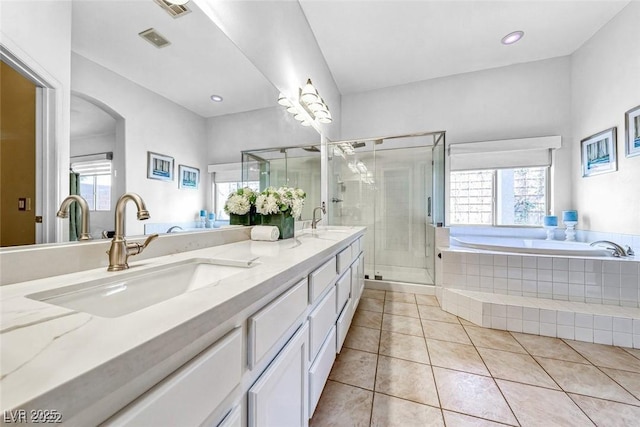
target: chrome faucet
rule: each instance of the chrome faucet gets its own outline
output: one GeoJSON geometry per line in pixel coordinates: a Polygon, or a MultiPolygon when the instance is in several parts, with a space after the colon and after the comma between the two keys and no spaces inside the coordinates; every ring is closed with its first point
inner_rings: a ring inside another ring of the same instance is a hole
{"type": "Polygon", "coordinates": [[[321,206],[314,208],[313,213],[313,217],[311,225],[312,229],[316,229],[317,227],[317,223],[321,221],[322,217],[316,220],[316,213],[319,209],[320,210],[322,211],[323,215],[326,215],[326,206],[324,200],[321,205],[321,206]]]}
{"type": "Polygon", "coordinates": [[[108,271],[119,271],[129,268],[128,263],[128,257],[142,253],[152,240],[158,237],[158,234],[153,234],[148,237],[142,245],[138,243],[127,243],[124,234],[124,217],[126,202],[130,200],[136,204],[138,210],[137,215],[138,220],[144,220],[149,219],[150,215],[146,208],[145,204],[141,197],[135,193],[126,193],[121,196],[117,202],[115,210],[115,234],[112,240],[110,249],[106,252],[109,256],[109,264],[108,271]]]}
{"type": "Polygon", "coordinates": [[[171,233],[175,231],[173,230],[183,230],[183,228],[179,226],[176,225],[171,227],[165,232],[167,233],[171,233]]]}
{"type": "Polygon", "coordinates": [[[618,257],[633,256],[634,254],[633,250],[629,247],[626,249],[619,245],[611,241],[602,240],[596,241],[591,243],[590,246],[594,246],[602,244],[607,245],[606,248],[612,250],[613,250],[613,256],[618,257]]]}
{"type": "Polygon", "coordinates": [[[77,202],[81,208],[82,216],[81,233],[78,239],[80,241],[90,240],[91,236],[88,231],[89,227],[89,208],[87,203],[85,199],[78,195],[68,195],[62,202],[56,216],[60,218],[68,218],[69,214],[69,207],[73,202],[77,202]]]}

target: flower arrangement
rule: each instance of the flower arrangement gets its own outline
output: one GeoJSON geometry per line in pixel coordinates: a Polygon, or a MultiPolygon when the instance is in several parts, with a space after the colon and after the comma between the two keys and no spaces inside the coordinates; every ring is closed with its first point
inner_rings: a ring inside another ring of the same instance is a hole
{"type": "Polygon", "coordinates": [[[229,195],[224,207],[224,211],[228,214],[240,215],[244,215],[250,212],[251,208],[256,202],[257,195],[255,191],[247,187],[244,187],[229,195]]]}
{"type": "Polygon", "coordinates": [[[291,216],[295,218],[300,216],[304,205],[304,201],[306,194],[302,189],[287,187],[281,187],[277,189],[273,187],[269,187],[256,196],[255,200],[256,212],[262,215],[270,215],[282,213],[291,216]]]}

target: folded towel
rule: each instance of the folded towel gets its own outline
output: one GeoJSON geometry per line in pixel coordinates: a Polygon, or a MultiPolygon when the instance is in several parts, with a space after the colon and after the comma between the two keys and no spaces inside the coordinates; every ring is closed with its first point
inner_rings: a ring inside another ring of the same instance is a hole
{"type": "Polygon", "coordinates": [[[259,241],[277,241],[279,237],[280,233],[278,228],[274,226],[254,226],[251,232],[251,239],[259,241]]]}

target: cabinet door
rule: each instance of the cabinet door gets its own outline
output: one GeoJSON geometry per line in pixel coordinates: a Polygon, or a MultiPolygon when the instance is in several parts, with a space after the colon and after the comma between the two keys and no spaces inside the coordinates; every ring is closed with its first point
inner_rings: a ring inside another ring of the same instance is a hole
{"type": "Polygon", "coordinates": [[[308,426],[308,324],[305,322],[256,382],[248,391],[248,427],[268,426],[279,427],[295,427],[308,426]]]}

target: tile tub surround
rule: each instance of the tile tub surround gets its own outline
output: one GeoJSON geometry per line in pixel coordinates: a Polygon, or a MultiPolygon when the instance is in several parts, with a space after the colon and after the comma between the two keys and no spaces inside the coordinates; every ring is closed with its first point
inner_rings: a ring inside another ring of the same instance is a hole
{"type": "MultiPolygon", "coordinates": [[[[394,340],[383,346],[383,340],[371,340],[373,346],[367,350],[345,347],[337,359],[310,425],[314,427],[335,426],[452,426],[584,426],[637,425],[640,411],[640,351],[540,336],[481,328],[441,310],[433,297],[415,298],[423,331],[421,347],[415,344],[415,330],[405,330],[405,321],[398,320],[398,314],[387,321],[367,323],[372,335],[384,337],[385,323],[398,334],[406,334],[409,340],[394,340]],[[447,322],[435,321],[431,318],[446,318],[447,322]],[[439,333],[443,329],[457,333],[439,333]]],[[[377,292],[362,296],[396,302],[401,297],[377,292]]],[[[369,318],[365,306],[358,306],[356,317],[369,318]]],[[[360,331],[350,330],[349,334],[361,335],[360,331]]],[[[408,322],[414,322],[414,317],[405,316],[408,322]]],[[[411,294],[400,299],[411,301],[411,294]]]]}
{"type": "Polygon", "coordinates": [[[29,409],[53,408],[61,412],[65,421],[72,425],[94,425],[113,414],[201,351],[259,308],[315,269],[320,261],[332,256],[364,233],[364,227],[342,227],[342,232],[323,232],[321,236],[303,232],[298,238],[275,242],[256,242],[248,240],[130,263],[132,268],[141,271],[158,265],[194,258],[245,259],[260,255],[259,264],[228,278],[127,315],[115,318],[103,318],[28,299],[25,295],[89,280],[118,276],[102,268],[0,287],[1,326],[0,337],[0,389],[2,393],[1,411],[20,408],[29,409]]]}
{"type": "Polygon", "coordinates": [[[445,249],[442,253],[442,288],[439,294],[444,309],[479,325],[498,329],[539,334],[583,341],[640,348],[640,259],[557,257],[529,255],[515,255],[445,249]]]}

